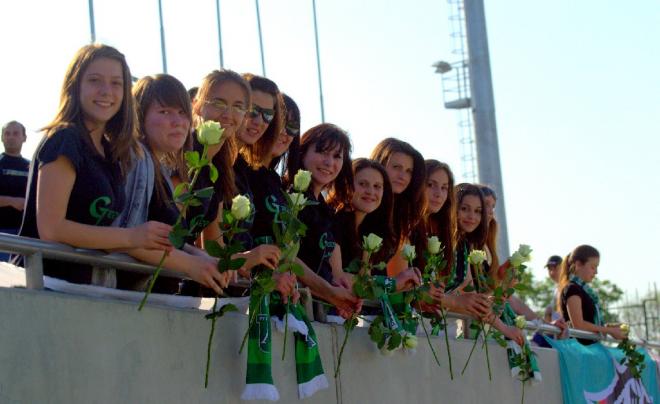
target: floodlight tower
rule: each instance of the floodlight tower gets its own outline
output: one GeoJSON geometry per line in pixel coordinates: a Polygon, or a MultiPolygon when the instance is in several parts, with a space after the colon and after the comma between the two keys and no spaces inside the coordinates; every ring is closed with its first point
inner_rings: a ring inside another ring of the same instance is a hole
{"type": "Polygon", "coordinates": [[[442,61],[435,63],[436,72],[442,75],[445,108],[458,109],[464,118],[460,121],[462,156],[464,178],[468,181],[475,181],[474,172],[478,172],[478,181],[493,187],[498,197],[495,214],[499,225],[498,254],[503,258],[509,256],[508,235],[496,124],[486,25],[483,0],[447,0],[452,7],[452,13],[449,18],[452,30],[453,49],[452,53],[460,58],[458,62],[450,63],[442,61]]]}

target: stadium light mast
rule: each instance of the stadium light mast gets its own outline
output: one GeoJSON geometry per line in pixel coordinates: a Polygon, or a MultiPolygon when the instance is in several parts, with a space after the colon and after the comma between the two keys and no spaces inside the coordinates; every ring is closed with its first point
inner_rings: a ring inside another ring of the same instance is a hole
{"type": "Polygon", "coordinates": [[[94,5],[93,0],[88,0],[89,15],[90,29],[90,35],[91,43],[95,43],[96,41],[95,25],[94,10],[94,5]]]}
{"type": "Polygon", "coordinates": [[[216,14],[217,26],[218,36],[219,56],[220,68],[224,67],[223,53],[222,46],[221,24],[220,13],[220,0],[216,0],[215,2],[216,6],[216,14]]]}
{"type": "Polygon", "coordinates": [[[510,253],[508,239],[508,233],[497,134],[494,102],[484,7],[483,0],[447,0],[454,8],[449,19],[451,24],[453,45],[452,53],[460,59],[453,63],[441,61],[435,63],[436,73],[442,74],[444,104],[446,109],[457,109],[462,116],[459,123],[463,170],[463,177],[468,181],[477,181],[492,187],[498,196],[495,212],[499,227],[498,256],[508,257],[510,253]]]}
{"type": "Polygon", "coordinates": [[[165,38],[165,34],[163,20],[162,4],[162,0],[158,0],[159,19],[160,27],[161,54],[162,56],[162,67],[163,73],[167,74],[167,60],[166,53],[165,38]]]}

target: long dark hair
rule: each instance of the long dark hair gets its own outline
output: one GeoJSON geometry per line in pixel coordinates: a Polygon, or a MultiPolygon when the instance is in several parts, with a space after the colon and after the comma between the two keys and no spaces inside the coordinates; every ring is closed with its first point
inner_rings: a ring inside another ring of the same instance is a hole
{"type": "Polygon", "coordinates": [[[466,183],[462,183],[455,186],[456,198],[456,211],[457,216],[464,198],[469,195],[476,196],[480,201],[482,207],[481,214],[481,220],[477,228],[469,234],[463,234],[458,225],[456,227],[454,237],[457,245],[463,241],[467,241],[470,248],[481,248],[485,245],[488,231],[488,225],[487,214],[485,208],[483,193],[477,185],[466,183]]]}
{"type": "Polygon", "coordinates": [[[94,148],[89,132],[84,123],[84,117],[80,97],[81,83],[84,75],[91,63],[101,58],[111,59],[120,63],[122,71],[122,89],[123,97],[119,111],[106,123],[104,134],[110,145],[111,160],[119,163],[123,176],[127,173],[131,165],[131,152],[137,155],[141,154],[137,142],[136,119],[131,89],[132,77],[124,55],[114,48],[110,46],[99,44],[90,44],[79,49],[67,68],[60,94],[60,101],[56,117],[42,129],[47,136],[51,136],[60,129],[67,127],[74,127],[82,132],[84,142],[94,148]]]}
{"type": "Polygon", "coordinates": [[[304,168],[303,161],[305,155],[310,147],[314,147],[316,152],[320,153],[334,149],[338,146],[343,155],[342,167],[339,173],[328,189],[328,198],[332,206],[336,206],[340,202],[346,203],[352,196],[353,177],[351,165],[351,154],[352,148],[350,139],[345,131],[337,126],[329,123],[324,123],[316,126],[306,131],[301,137],[299,153],[295,157],[291,155],[291,164],[287,168],[287,172],[284,179],[285,185],[289,186],[298,170],[304,168]]]}
{"type": "MultiPolygon", "coordinates": [[[[225,83],[233,82],[240,86],[245,92],[245,105],[249,106],[251,102],[251,90],[250,86],[244,78],[239,74],[231,70],[224,69],[220,70],[214,70],[205,77],[199,87],[193,107],[193,111],[196,123],[202,122],[201,111],[202,107],[207,100],[212,89],[225,83]]],[[[227,202],[237,193],[233,168],[233,164],[237,154],[236,140],[232,137],[225,140],[221,148],[213,158],[213,162],[221,174],[215,184],[219,183],[223,196],[218,199],[227,202]]]]}
{"type": "Polygon", "coordinates": [[[397,237],[397,244],[399,244],[410,235],[422,218],[422,210],[421,208],[424,204],[424,189],[425,173],[424,160],[421,154],[409,144],[398,139],[392,138],[386,138],[379,143],[372,152],[371,158],[386,167],[389,160],[393,154],[398,152],[410,156],[413,160],[413,171],[410,183],[404,191],[398,195],[394,195],[394,210],[396,213],[393,224],[397,237]]]}
{"type": "MultiPolygon", "coordinates": [[[[576,269],[576,263],[579,262],[583,264],[587,262],[591,258],[600,258],[600,253],[596,248],[589,245],[582,245],[578,246],[562,260],[560,270],[558,289],[560,292],[570,283],[570,276],[574,274],[576,269]]],[[[560,299],[557,299],[557,311],[561,313],[561,303],[560,299]]]]}
{"type": "MultiPolygon", "coordinates": [[[[290,156],[295,156],[299,154],[300,142],[300,133],[294,135],[287,151],[283,154],[272,159],[269,168],[274,169],[282,162],[281,169],[281,174],[286,173],[291,162],[290,156]]],[[[300,132],[300,128],[301,117],[299,108],[293,99],[283,92],[282,96],[285,108],[285,130],[287,125],[296,125],[300,132]]]]}
{"type": "Polygon", "coordinates": [[[453,173],[448,164],[433,159],[429,159],[425,161],[427,185],[431,176],[438,170],[442,170],[448,175],[448,192],[447,197],[442,207],[438,212],[430,213],[427,200],[424,211],[424,221],[417,229],[423,229],[422,240],[422,251],[426,250],[428,236],[438,236],[444,248],[444,256],[447,263],[447,268],[451,268],[453,261],[455,245],[455,240],[453,236],[456,228],[455,192],[454,187],[455,181],[453,173]]]}
{"type": "MultiPolygon", "coordinates": [[[[490,266],[491,274],[495,274],[499,267],[499,257],[497,252],[498,238],[498,223],[494,215],[493,218],[489,221],[488,226],[488,232],[485,245],[487,246],[490,252],[492,259],[490,266]]],[[[488,186],[480,184],[479,186],[485,198],[491,196],[497,203],[497,196],[494,190],[488,186]]],[[[484,205],[484,211],[485,209],[485,203],[484,205]]]]}
{"type": "Polygon", "coordinates": [[[352,169],[354,178],[362,170],[369,168],[373,169],[379,172],[383,179],[383,193],[380,205],[372,212],[366,215],[362,222],[358,227],[356,232],[354,208],[349,203],[339,207],[339,212],[344,212],[347,216],[347,225],[351,229],[345,229],[346,239],[346,246],[342,246],[342,251],[348,250],[351,258],[361,258],[362,251],[361,247],[362,241],[362,237],[372,233],[380,236],[383,240],[381,248],[373,257],[373,262],[388,261],[395,252],[396,246],[396,238],[392,230],[393,200],[393,196],[388,176],[386,171],[382,165],[376,161],[364,158],[358,158],[352,162],[352,169]]]}
{"type": "Polygon", "coordinates": [[[281,94],[277,85],[272,81],[264,77],[255,75],[250,73],[245,73],[243,76],[250,86],[252,91],[260,91],[272,96],[274,105],[274,115],[273,119],[268,125],[263,135],[252,145],[246,145],[240,149],[241,154],[248,164],[255,169],[264,165],[270,158],[270,154],[274,143],[285,125],[284,105],[281,94]]]}
{"type": "MultiPolygon", "coordinates": [[[[139,126],[140,139],[150,150],[155,169],[155,188],[157,196],[160,200],[166,200],[166,181],[163,177],[160,168],[160,163],[157,159],[145,130],[145,119],[148,108],[155,102],[165,107],[180,108],[186,115],[192,126],[192,107],[188,92],[182,83],[173,76],[165,74],[156,75],[143,77],[135,83],[133,89],[139,126]]],[[[187,171],[184,158],[184,152],[192,147],[192,139],[190,131],[183,148],[176,152],[166,154],[164,163],[174,169],[185,182],[187,179],[187,171]]]]}

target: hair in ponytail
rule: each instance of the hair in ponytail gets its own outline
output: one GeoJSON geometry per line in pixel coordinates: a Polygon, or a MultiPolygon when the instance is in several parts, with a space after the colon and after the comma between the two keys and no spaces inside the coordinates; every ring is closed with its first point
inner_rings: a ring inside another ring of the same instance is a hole
{"type": "MultiPolygon", "coordinates": [[[[600,257],[599,251],[595,248],[589,245],[580,245],[565,257],[561,264],[558,289],[560,292],[570,283],[570,276],[574,274],[576,269],[576,263],[579,262],[583,264],[587,262],[591,258],[596,258],[600,257]]],[[[558,298],[557,305],[557,311],[561,312],[561,303],[558,298]]]]}

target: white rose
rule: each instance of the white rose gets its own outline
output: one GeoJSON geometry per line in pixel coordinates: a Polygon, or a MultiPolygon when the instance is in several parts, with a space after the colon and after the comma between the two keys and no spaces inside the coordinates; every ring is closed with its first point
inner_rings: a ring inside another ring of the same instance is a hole
{"type": "Polygon", "coordinates": [[[532,250],[530,246],[529,245],[521,244],[518,249],[518,251],[522,257],[523,257],[527,260],[523,262],[528,262],[531,258],[531,254],[532,250]]]}
{"type": "Polygon", "coordinates": [[[416,348],[418,344],[418,340],[416,336],[410,334],[406,334],[403,338],[403,344],[405,348],[410,349],[414,349],[416,348]]]}
{"type": "Polygon", "coordinates": [[[294,193],[289,193],[289,196],[291,200],[294,205],[300,207],[300,206],[304,206],[307,201],[307,198],[303,195],[305,194],[301,193],[293,192],[294,193]]]}
{"type": "Polygon", "coordinates": [[[627,337],[630,331],[630,328],[628,324],[624,323],[620,325],[620,329],[627,337]]]}
{"type": "Polygon", "coordinates": [[[415,258],[416,254],[414,246],[413,246],[409,244],[405,244],[402,250],[402,254],[404,258],[408,263],[412,262],[415,258]]]}
{"type": "Polygon", "coordinates": [[[220,143],[224,129],[220,125],[220,124],[214,121],[204,121],[196,129],[197,133],[197,137],[200,144],[205,145],[214,145],[220,143]]]}
{"type": "Polygon", "coordinates": [[[427,248],[429,253],[434,255],[439,253],[440,251],[441,243],[436,235],[428,238],[427,244],[427,248]]]}
{"type": "Polygon", "coordinates": [[[295,191],[300,192],[305,192],[308,188],[310,184],[312,177],[310,171],[303,170],[299,170],[294,177],[294,183],[293,181],[295,191]]]}
{"type": "Polygon", "coordinates": [[[241,220],[246,219],[250,215],[251,209],[251,205],[250,200],[246,197],[242,195],[238,195],[232,199],[231,212],[232,216],[237,220],[241,220]]]}
{"type": "Polygon", "coordinates": [[[527,324],[527,320],[526,319],[523,315],[520,315],[515,318],[515,326],[520,329],[524,329],[525,328],[527,324]]]}
{"type": "Polygon", "coordinates": [[[485,261],[486,259],[486,255],[485,251],[481,250],[472,250],[468,256],[468,260],[471,264],[475,265],[479,265],[485,261]]]}
{"type": "Polygon", "coordinates": [[[512,255],[509,260],[509,263],[510,261],[512,267],[516,268],[520,266],[524,261],[524,257],[517,251],[512,254],[512,255]]]}
{"type": "Polygon", "coordinates": [[[381,247],[383,239],[377,235],[373,233],[371,233],[367,236],[363,236],[363,249],[367,251],[372,252],[378,251],[381,247]]]}

